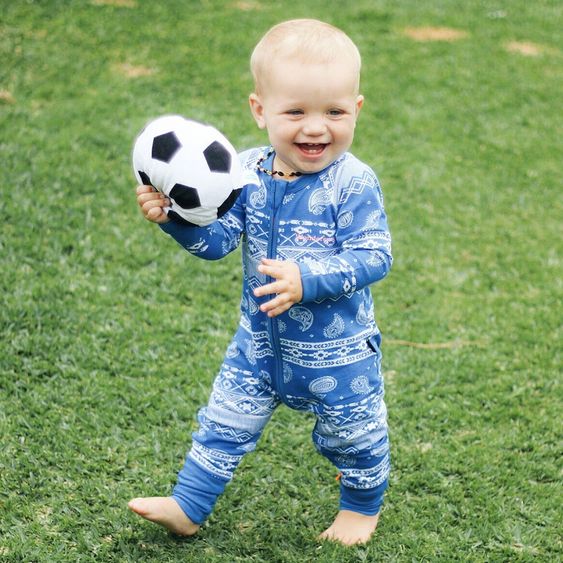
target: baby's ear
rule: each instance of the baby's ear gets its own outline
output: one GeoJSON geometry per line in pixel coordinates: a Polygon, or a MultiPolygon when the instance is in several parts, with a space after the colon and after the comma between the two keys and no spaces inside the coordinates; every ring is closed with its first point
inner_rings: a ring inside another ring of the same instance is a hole
{"type": "Polygon", "coordinates": [[[264,115],[264,107],[259,97],[256,93],[252,93],[249,97],[249,103],[252,114],[257,124],[260,129],[264,129],[266,126],[264,115]]]}
{"type": "Polygon", "coordinates": [[[355,108],[355,112],[354,129],[356,126],[356,122],[364,103],[364,98],[362,95],[358,95],[356,99],[355,108]]]}
{"type": "Polygon", "coordinates": [[[357,117],[359,113],[363,106],[364,102],[364,96],[359,94],[356,100],[356,115],[357,117]]]}

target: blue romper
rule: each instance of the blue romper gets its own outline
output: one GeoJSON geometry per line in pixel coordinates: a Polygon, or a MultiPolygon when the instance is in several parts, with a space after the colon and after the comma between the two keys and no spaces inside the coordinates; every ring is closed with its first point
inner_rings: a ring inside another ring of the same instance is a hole
{"type": "MultiPolygon", "coordinates": [[[[246,151],[240,155],[246,174],[246,185],[231,211],[208,227],[189,227],[171,221],[161,227],[193,255],[210,260],[220,259],[243,243],[243,284],[240,324],[227,350],[207,406],[198,412],[199,427],[172,495],[194,524],[205,521],[245,453],[252,451],[274,410],[281,402],[294,409],[312,412],[317,416],[312,436],[316,449],[334,464],[342,474],[340,508],[374,516],[380,510],[390,468],[384,388],[381,372],[380,332],[375,322],[370,284],[386,277],[392,263],[390,238],[379,183],[372,170],[348,152],[319,173],[304,175],[289,183],[256,171],[256,163],[267,151],[268,147],[246,151]],[[293,261],[300,266],[303,289],[303,300],[273,319],[260,311],[259,306],[274,296],[255,297],[252,290],[273,280],[257,271],[262,257],[293,261]]],[[[272,167],[273,154],[263,165],[272,167]]]]}

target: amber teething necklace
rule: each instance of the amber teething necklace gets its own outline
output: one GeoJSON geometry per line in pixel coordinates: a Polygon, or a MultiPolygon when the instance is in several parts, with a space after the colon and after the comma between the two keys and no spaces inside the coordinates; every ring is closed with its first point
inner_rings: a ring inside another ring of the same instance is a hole
{"type": "Polygon", "coordinates": [[[290,173],[285,173],[281,171],[273,170],[269,170],[263,167],[262,164],[265,161],[275,152],[272,148],[265,156],[263,156],[257,161],[256,166],[257,170],[261,171],[270,176],[278,175],[281,177],[297,177],[302,176],[302,172],[294,171],[290,173]]]}

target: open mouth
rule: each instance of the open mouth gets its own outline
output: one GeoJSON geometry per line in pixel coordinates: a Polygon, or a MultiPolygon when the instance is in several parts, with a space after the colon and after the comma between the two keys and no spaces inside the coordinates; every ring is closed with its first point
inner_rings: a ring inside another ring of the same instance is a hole
{"type": "Polygon", "coordinates": [[[309,143],[296,143],[296,145],[302,153],[308,156],[318,156],[323,153],[326,148],[329,144],[325,144],[315,143],[317,144],[309,143]]]}

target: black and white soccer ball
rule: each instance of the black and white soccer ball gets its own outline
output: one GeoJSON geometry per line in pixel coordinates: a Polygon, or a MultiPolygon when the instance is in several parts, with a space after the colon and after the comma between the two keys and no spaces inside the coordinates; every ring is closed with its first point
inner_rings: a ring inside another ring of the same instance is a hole
{"type": "Polygon", "coordinates": [[[164,209],[170,218],[190,225],[205,226],[215,221],[229,210],[236,200],[242,188],[242,169],[236,151],[226,137],[213,127],[178,115],[170,115],[157,118],[149,122],[135,140],[132,159],[135,176],[139,184],[150,185],[170,198],[171,206],[164,209]]]}

